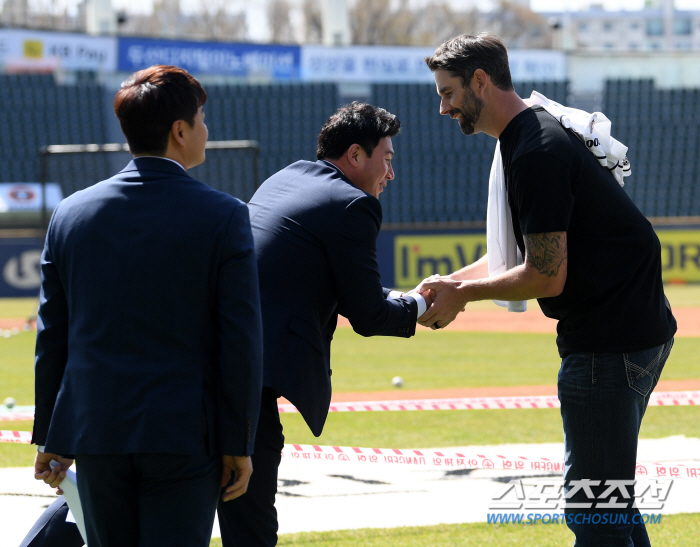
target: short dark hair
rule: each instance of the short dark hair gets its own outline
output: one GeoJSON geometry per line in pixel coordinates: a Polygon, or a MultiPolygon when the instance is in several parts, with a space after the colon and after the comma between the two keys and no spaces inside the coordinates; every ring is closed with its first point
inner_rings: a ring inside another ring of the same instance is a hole
{"type": "Polygon", "coordinates": [[[194,126],[194,119],[198,110],[206,101],[207,95],[200,83],[184,69],[175,66],[155,65],[149,68],[136,72],[123,82],[115,97],[114,109],[132,154],[154,153],[159,155],[165,153],[168,145],[168,137],[173,123],[178,120],[185,120],[190,126],[194,126]]]}
{"type": "Polygon", "coordinates": [[[432,72],[438,69],[447,70],[452,76],[461,78],[464,86],[468,85],[475,71],[480,68],[489,76],[496,87],[505,91],[514,90],[509,67],[507,49],[503,43],[497,36],[488,34],[481,34],[477,36],[463,34],[445,42],[437,48],[433,55],[423,59],[432,72]]]}
{"type": "Polygon", "coordinates": [[[395,136],[400,132],[401,124],[397,117],[384,109],[362,102],[356,101],[341,107],[324,123],[318,138],[317,159],[339,159],[348,149],[353,144],[359,144],[369,157],[382,138],[395,136]]]}

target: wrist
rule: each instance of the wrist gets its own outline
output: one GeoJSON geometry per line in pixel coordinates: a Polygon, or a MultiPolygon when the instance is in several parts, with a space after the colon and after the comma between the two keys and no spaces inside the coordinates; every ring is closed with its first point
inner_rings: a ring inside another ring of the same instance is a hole
{"type": "Polygon", "coordinates": [[[473,300],[472,295],[473,283],[464,280],[457,283],[457,291],[460,303],[462,307],[465,307],[469,302],[473,300]]]}

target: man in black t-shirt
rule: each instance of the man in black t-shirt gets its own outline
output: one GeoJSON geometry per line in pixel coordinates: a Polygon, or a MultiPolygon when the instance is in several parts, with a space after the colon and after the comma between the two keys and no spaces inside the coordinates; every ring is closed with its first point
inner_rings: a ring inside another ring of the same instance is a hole
{"type": "Polygon", "coordinates": [[[628,546],[631,539],[636,547],[650,544],[637,510],[632,508],[638,431],[649,399],[671,350],[676,324],[663,290],[659,241],[651,226],[607,169],[602,167],[580,139],[540,106],[529,107],[513,90],[505,47],[496,36],[461,36],[445,42],[425,61],[434,74],[442,113],[457,120],[464,135],[483,132],[499,139],[516,241],[525,262],[499,275],[489,276],[487,256],[448,276],[425,280],[417,290],[433,289],[438,296],[419,322],[434,329],[446,327],[468,302],[489,299],[511,301],[537,298],[544,315],[558,320],[557,343],[562,361],[558,381],[566,449],[567,524],[576,535],[576,546],[628,546]],[[625,481],[630,499],[606,481],[625,481]],[[601,481],[592,486],[593,500],[582,486],[584,480],[601,481]],[[613,502],[613,508],[600,507],[605,502],[613,502]]]}

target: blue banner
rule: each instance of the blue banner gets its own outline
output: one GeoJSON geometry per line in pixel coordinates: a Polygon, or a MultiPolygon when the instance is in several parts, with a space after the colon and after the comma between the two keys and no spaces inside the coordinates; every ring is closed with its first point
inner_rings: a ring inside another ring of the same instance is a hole
{"type": "Polygon", "coordinates": [[[287,81],[299,79],[300,67],[300,47],[296,46],[209,42],[192,42],[134,38],[120,38],[118,44],[118,71],[130,72],[144,69],[156,64],[176,65],[194,74],[224,75],[245,78],[258,78],[287,81]]]}
{"type": "Polygon", "coordinates": [[[40,261],[43,245],[43,241],[39,239],[27,238],[20,239],[0,239],[0,297],[38,297],[41,281],[40,274],[40,261]]]}

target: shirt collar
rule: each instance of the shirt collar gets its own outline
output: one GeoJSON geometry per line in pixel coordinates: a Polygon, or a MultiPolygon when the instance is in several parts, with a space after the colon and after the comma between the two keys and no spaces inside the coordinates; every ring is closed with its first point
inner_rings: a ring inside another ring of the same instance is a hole
{"type": "Polygon", "coordinates": [[[166,160],[176,164],[177,165],[182,169],[185,171],[187,171],[180,163],[170,158],[162,156],[136,156],[136,158],[153,158],[166,160]]]}
{"type": "Polygon", "coordinates": [[[345,173],[335,164],[327,160],[324,159],[320,161],[322,161],[328,165],[336,169],[341,172],[342,175],[349,179],[345,173]]]}

